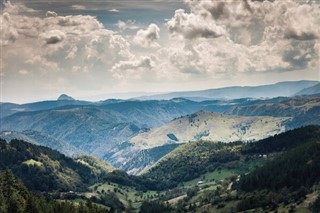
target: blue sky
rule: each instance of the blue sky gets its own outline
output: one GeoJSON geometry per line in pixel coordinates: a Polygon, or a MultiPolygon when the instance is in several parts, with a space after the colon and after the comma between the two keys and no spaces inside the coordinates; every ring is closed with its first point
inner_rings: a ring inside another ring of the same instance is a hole
{"type": "Polygon", "coordinates": [[[236,85],[257,85],[296,80],[319,80],[320,30],[320,8],[316,1],[280,0],[272,1],[253,1],[249,0],[237,1],[197,0],[173,1],[152,0],[114,1],[57,1],[16,0],[4,2],[0,18],[2,23],[0,44],[1,48],[1,102],[27,102],[54,98],[63,92],[78,98],[100,99],[117,96],[110,93],[153,92],[196,90],[236,85]]]}

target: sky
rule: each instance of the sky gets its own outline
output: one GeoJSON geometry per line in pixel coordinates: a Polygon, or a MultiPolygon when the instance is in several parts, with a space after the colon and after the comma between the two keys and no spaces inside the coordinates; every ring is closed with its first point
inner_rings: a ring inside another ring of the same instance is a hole
{"type": "Polygon", "coordinates": [[[137,95],[141,92],[189,91],[230,86],[261,85],[284,81],[307,80],[320,80],[320,0],[314,0],[224,0],[175,0],[104,0],[89,1],[59,0],[5,0],[1,6],[0,25],[0,52],[1,102],[25,103],[42,100],[55,99],[61,94],[65,93],[77,99],[95,100],[114,97],[127,97],[137,95]]]}

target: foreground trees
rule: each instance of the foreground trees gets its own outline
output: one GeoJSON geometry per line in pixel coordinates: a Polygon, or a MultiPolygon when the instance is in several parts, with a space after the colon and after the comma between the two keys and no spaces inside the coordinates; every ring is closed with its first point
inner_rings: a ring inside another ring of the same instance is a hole
{"type": "Polygon", "coordinates": [[[0,174],[0,212],[3,213],[104,213],[108,210],[94,205],[89,201],[85,203],[75,204],[71,202],[65,201],[60,201],[47,200],[42,197],[38,197],[32,194],[24,185],[20,179],[15,176],[10,170],[6,170],[0,174]]]}

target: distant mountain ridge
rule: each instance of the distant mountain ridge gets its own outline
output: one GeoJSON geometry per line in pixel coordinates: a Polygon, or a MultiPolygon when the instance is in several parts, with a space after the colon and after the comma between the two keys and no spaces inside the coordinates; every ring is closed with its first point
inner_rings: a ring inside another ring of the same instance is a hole
{"type": "Polygon", "coordinates": [[[202,98],[199,100],[212,99],[230,99],[245,98],[249,97],[254,98],[259,98],[266,97],[270,98],[282,96],[286,96],[287,97],[292,96],[303,89],[314,86],[320,82],[318,81],[310,81],[302,80],[304,81],[281,82],[273,84],[268,85],[254,86],[236,86],[221,88],[204,90],[194,91],[188,91],[167,93],[158,95],[145,96],[139,97],[136,99],[147,100],[157,100],[162,99],[166,100],[179,97],[186,98],[202,98]]]}
{"type": "Polygon", "coordinates": [[[303,96],[299,97],[294,97],[277,102],[269,102],[263,103],[263,102],[245,105],[239,106],[234,106],[225,111],[225,114],[244,116],[262,116],[285,117],[290,117],[294,118],[286,124],[290,129],[308,125],[313,124],[320,125],[320,96],[303,96]]]}
{"type": "MultiPolygon", "coordinates": [[[[165,93],[154,95],[139,96],[139,97],[130,99],[130,101],[143,100],[168,100],[176,98],[183,98],[195,101],[195,102],[217,99],[224,99],[222,100],[230,99],[270,97],[268,98],[283,96],[285,97],[292,96],[304,89],[314,86],[320,82],[318,81],[309,81],[303,80],[305,81],[280,82],[275,84],[256,86],[243,86],[245,87],[238,86],[221,88],[195,91],[190,91],[165,93]]],[[[46,110],[69,105],[79,106],[90,105],[99,106],[114,103],[129,102],[124,100],[110,99],[102,101],[94,102],[77,100],[63,93],[58,99],[24,104],[6,103],[0,103],[0,119],[18,112],[46,110]]]]}
{"type": "Polygon", "coordinates": [[[304,89],[295,94],[295,95],[299,96],[300,95],[311,95],[320,94],[320,83],[319,83],[315,85],[304,89]]]}
{"type": "Polygon", "coordinates": [[[59,140],[65,141],[71,145],[79,149],[88,153],[94,153],[95,156],[101,156],[115,149],[121,142],[134,135],[140,128],[131,122],[126,117],[115,111],[89,106],[83,106],[79,107],[69,107],[50,110],[29,112],[21,112],[2,119],[1,131],[6,131],[10,130],[17,131],[22,131],[31,129],[39,132],[43,132],[59,140]]]}
{"type": "MultiPolygon", "coordinates": [[[[77,155],[81,153],[89,154],[104,160],[119,168],[136,173],[152,164],[163,155],[171,151],[181,144],[194,140],[209,140],[230,142],[236,140],[251,141],[263,138],[290,129],[311,124],[320,124],[320,96],[314,95],[312,96],[280,97],[272,98],[256,98],[222,99],[199,101],[193,101],[186,98],[174,98],[170,100],[123,100],[113,99],[95,102],[72,100],[46,101],[20,105],[8,103],[0,103],[1,117],[0,132],[4,130],[10,140],[15,138],[50,147],[70,156],[77,155]],[[181,123],[175,123],[180,119],[181,123]],[[243,116],[248,116],[245,120],[243,116]]],[[[312,84],[315,82],[295,82],[300,85],[312,84]]],[[[282,85],[287,83],[278,83],[282,85]]]]}
{"type": "Polygon", "coordinates": [[[65,155],[70,157],[74,156],[78,156],[82,154],[84,154],[84,152],[71,145],[71,144],[61,140],[58,140],[45,133],[32,130],[25,130],[21,132],[11,131],[4,131],[0,133],[0,138],[4,139],[8,142],[14,139],[20,140],[37,145],[45,146],[58,151],[65,155]]]}

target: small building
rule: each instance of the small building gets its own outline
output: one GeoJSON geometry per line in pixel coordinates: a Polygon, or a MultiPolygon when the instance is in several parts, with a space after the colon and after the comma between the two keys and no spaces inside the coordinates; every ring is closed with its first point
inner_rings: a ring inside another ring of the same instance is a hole
{"type": "Polygon", "coordinates": [[[204,183],[204,181],[198,181],[198,185],[200,185],[204,183]]]}

